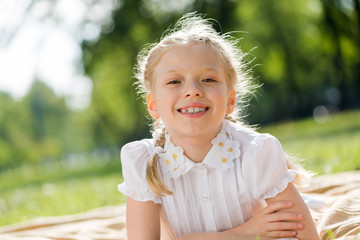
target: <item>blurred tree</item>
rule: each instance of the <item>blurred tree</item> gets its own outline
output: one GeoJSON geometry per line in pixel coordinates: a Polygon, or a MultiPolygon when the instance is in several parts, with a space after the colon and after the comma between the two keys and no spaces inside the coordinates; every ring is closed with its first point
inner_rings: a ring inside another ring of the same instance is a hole
{"type": "Polygon", "coordinates": [[[27,96],[23,100],[30,112],[30,117],[28,120],[32,130],[32,138],[39,148],[39,155],[38,160],[41,160],[47,157],[60,157],[62,152],[64,151],[63,147],[63,143],[65,139],[65,135],[64,135],[70,112],[66,107],[64,98],[57,97],[53,91],[46,85],[40,81],[35,81],[32,86],[27,96]]]}
{"type": "Polygon", "coordinates": [[[20,102],[16,102],[8,96],[2,94],[0,103],[2,111],[0,117],[0,134],[2,144],[1,145],[1,152],[3,152],[1,155],[0,162],[2,166],[12,164],[17,164],[26,160],[30,157],[29,161],[30,160],[34,160],[29,152],[30,149],[34,149],[34,145],[32,141],[31,142],[32,135],[31,131],[32,127],[29,123],[29,118],[31,122],[30,110],[22,104],[20,102]]]}
{"type": "Polygon", "coordinates": [[[10,119],[7,116],[9,111],[15,107],[15,104],[13,100],[10,95],[6,93],[0,92],[0,110],[1,108],[0,115],[0,166],[6,165],[10,164],[10,163],[12,159],[12,144],[10,141],[9,131],[8,124],[10,119]]]}
{"type": "Polygon", "coordinates": [[[356,20],[354,7],[351,1],[326,1],[328,5],[338,13],[334,17],[336,24],[332,26],[324,24],[326,16],[323,5],[324,1],[313,0],[303,1],[243,1],[238,3],[237,12],[239,27],[249,33],[244,39],[245,45],[248,49],[258,46],[252,53],[257,57],[255,64],[259,63],[254,70],[255,75],[263,85],[260,96],[253,102],[250,110],[251,122],[264,123],[290,118],[299,118],[311,115],[314,108],[318,105],[326,105],[331,109],[338,108],[342,109],[358,107],[360,102],[357,96],[360,90],[356,85],[358,81],[357,66],[359,66],[359,35],[356,30],[356,20]],[[341,45],[337,47],[330,32],[341,32],[341,45]],[[346,73],[347,87],[341,86],[342,78],[346,73]],[[340,59],[340,55],[342,60],[336,60],[342,64],[334,65],[334,59],[340,59]],[[343,104],[348,97],[351,104],[343,104]],[[255,44],[248,48],[249,43],[255,44]],[[340,71],[340,74],[333,74],[340,71]]]}
{"type": "Polygon", "coordinates": [[[114,24],[113,31],[107,34],[103,34],[96,44],[84,42],[83,47],[85,54],[85,69],[93,81],[93,89],[92,100],[90,108],[93,113],[93,137],[96,141],[97,145],[114,146],[120,146],[125,142],[148,134],[148,130],[144,116],[145,112],[142,99],[136,93],[132,71],[136,58],[138,52],[141,46],[150,41],[154,41],[158,34],[160,28],[158,23],[152,18],[144,18],[141,13],[146,15],[142,1],[135,0],[133,1],[124,1],[122,6],[118,10],[114,12],[114,24]]]}
{"type": "Polygon", "coordinates": [[[182,1],[137,1],[125,1],[113,15],[114,22],[113,31],[104,33],[96,43],[83,43],[86,71],[95,83],[91,107],[95,114],[94,122],[96,129],[94,136],[101,142],[121,144],[126,141],[146,135],[147,129],[143,127],[144,108],[135,93],[131,69],[135,62],[137,53],[144,44],[158,40],[164,30],[171,25],[184,13],[194,11],[205,13],[207,17],[215,19],[220,23],[213,23],[219,32],[235,31],[232,35],[242,38],[241,47],[248,53],[248,61],[252,62],[254,75],[263,86],[257,99],[251,102],[249,122],[254,123],[264,123],[289,118],[298,118],[311,115],[314,108],[319,105],[327,105],[342,109],[359,106],[359,101],[356,97],[359,89],[350,87],[357,84],[356,68],[359,64],[358,49],[355,9],[351,1],[323,0],[291,1],[286,0],[272,1],[256,1],[246,0],[238,1],[224,0],[220,1],[206,0],[182,1]],[[329,38],[330,32],[342,32],[337,44],[334,37],[329,38]],[[330,7],[334,13],[328,14],[330,7]]]}
{"type": "Polygon", "coordinates": [[[241,24],[240,28],[249,33],[244,40],[252,48],[257,47],[253,52],[257,59],[255,63],[260,63],[254,69],[254,74],[263,85],[261,93],[258,98],[258,102],[253,100],[254,107],[250,109],[253,117],[252,122],[264,123],[286,118],[296,118],[311,114],[313,106],[308,103],[317,105],[319,101],[319,96],[313,93],[319,90],[322,81],[319,71],[320,69],[315,68],[316,62],[320,57],[320,52],[313,49],[319,49],[320,45],[316,23],[320,17],[320,12],[317,5],[311,6],[309,1],[281,1],[242,1],[238,6],[237,16],[241,24]],[[312,81],[317,78],[319,81],[312,81]]]}
{"type": "Polygon", "coordinates": [[[1,142],[0,166],[16,165],[25,161],[36,162],[49,158],[59,158],[62,154],[64,150],[64,143],[66,140],[66,124],[68,121],[70,111],[66,108],[64,99],[57,97],[52,90],[43,83],[39,81],[35,81],[26,97],[20,101],[15,101],[8,95],[4,94],[0,94],[0,107],[2,111],[0,113],[0,144],[1,142]]]}
{"type": "Polygon", "coordinates": [[[359,56],[357,56],[357,60],[353,59],[356,66],[351,66],[354,62],[346,63],[348,57],[353,58],[352,53],[348,52],[351,48],[354,52],[358,54],[360,49],[359,44],[360,40],[359,27],[357,27],[357,17],[355,13],[356,7],[360,3],[357,1],[353,1],[354,6],[351,6],[351,1],[322,0],[323,12],[324,16],[325,34],[331,39],[333,50],[331,54],[333,70],[331,80],[339,89],[343,96],[340,105],[341,109],[352,107],[359,107],[359,101],[358,94],[360,91],[358,80],[353,76],[348,75],[358,71],[355,67],[359,67],[359,56]],[[348,69],[349,67],[352,71],[349,73],[348,69]]]}
{"type": "Polygon", "coordinates": [[[95,44],[84,43],[84,50],[89,58],[85,63],[85,67],[87,72],[93,81],[93,86],[92,101],[90,108],[93,113],[93,137],[98,145],[111,146],[120,145],[123,138],[129,137],[132,131],[141,130],[141,120],[137,118],[140,110],[138,104],[134,104],[136,100],[135,92],[132,87],[131,74],[132,65],[134,57],[132,40],[129,36],[134,24],[130,21],[136,20],[134,13],[135,7],[128,7],[129,4],[136,4],[136,1],[130,1],[124,3],[121,9],[125,9],[123,18],[119,18],[115,14],[114,18],[115,26],[114,31],[104,36],[95,44]]]}

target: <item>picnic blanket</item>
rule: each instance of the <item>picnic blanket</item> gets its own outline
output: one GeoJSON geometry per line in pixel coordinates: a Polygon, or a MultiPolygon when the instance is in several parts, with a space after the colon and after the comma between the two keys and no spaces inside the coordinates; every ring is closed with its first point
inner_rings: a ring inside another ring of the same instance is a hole
{"type": "Polygon", "coordinates": [[[360,240],[360,171],[356,171],[352,172],[346,172],[330,175],[325,175],[316,177],[311,180],[311,184],[306,188],[301,191],[325,201],[325,207],[317,211],[310,209],[312,215],[322,240],[341,239],[351,240],[353,239],[360,240]]]}
{"type": "MultiPolygon", "coordinates": [[[[74,215],[50,217],[42,217],[26,222],[3,227],[0,228],[0,240],[6,240],[20,239],[53,240],[99,240],[126,239],[126,231],[125,227],[126,221],[125,217],[126,209],[124,204],[117,206],[109,206],[74,215]]],[[[360,171],[354,171],[314,177],[309,186],[300,190],[305,194],[325,202],[325,206],[320,209],[311,210],[312,215],[322,240],[338,239],[345,240],[360,240],[360,171]]]]}

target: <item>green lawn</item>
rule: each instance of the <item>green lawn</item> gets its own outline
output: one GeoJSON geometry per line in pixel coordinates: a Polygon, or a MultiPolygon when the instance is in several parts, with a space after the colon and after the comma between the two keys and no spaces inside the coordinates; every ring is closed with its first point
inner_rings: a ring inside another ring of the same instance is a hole
{"type": "MultiPolygon", "coordinates": [[[[39,216],[50,216],[76,213],[107,205],[116,205],[125,201],[125,197],[116,191],[118,183],[122,182],[120,160],[116,157],[102,161],[86,160],[80,161],[77,165],[58,162],[52,162],[35,165],[29,165],[9,170],[0,171],[0,226],[27,220],[39,216]]],[[[258,131],[271,133],[281,141],[285,150],[290,153],[304,159],[303,164],[306,168],[319,174],[360,169],[360,111],[354,111],[331,116],[328,121],[322,124],[316,122],[312,119],[306,119],[301,121],[281,123],[262,127],[258,131]]]]}
{"type": "Polygon", "coordinates": [[[120,159],[109,161],[105,165],[92,162],[88,162],[85,167],[70,167],[58,162],[38,165],[30,165],[10,170],[0,172],[0,226],[27,220],[39,216],[46,216],[70,214],[77,213],[103,206],[110,205],[116,205],[125,201],[125,197],[117,191],[117,184],[122,182],[120,159]]]}
{"type": "Polygon", "coordinates": [[[331,115],[325,123],[318,123],[311,118],[293,122],[280,123],[262,127],[259,131],[270,133],[279,139],[287,153],[294,155],[303,160],[302,163],[307,169],[319,174],[330,173],[360,169],[360,111],[353,111],[335,115],[331,115]]]}

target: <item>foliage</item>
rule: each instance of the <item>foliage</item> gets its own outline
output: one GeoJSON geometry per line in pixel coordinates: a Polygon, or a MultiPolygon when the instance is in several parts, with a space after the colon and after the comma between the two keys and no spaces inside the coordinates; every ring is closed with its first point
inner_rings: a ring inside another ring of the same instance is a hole
{"type": "Polygon", "coordinates": [[[18,102],[14,101],[5,94],[1,94],[0,108],[3,110],[0,113],[0,141],[1,143],[0,166],[9,165],[15,165],[22,162],[25,158],[27,162],[36,162],[45,158],[59,157],[63,152],[61,141],[62,134],[62,130],[67,119],[67,110],[63,100],[56,97],[54,93],[50,89],[40,82],[36,81],[33,85],[28,95],[22,100],[18,102]]]}
{"type": "MultiPolygon", "coordinates": [[[[249,52],[248,57],[254,76],[263,87],[249,108],[249,122],[254,123],[268,123],[288,118],[295,119],[311,115],[314,108],[320,104],[332,109],[346,109],[360,107],[359,91],[360,47],[359,42],[360,34],[357,20],[360,16],[360,10],[356,8],[358,1],[313,0],[301,1],[280,0],[276,1],[257,1],[243,0],[238,2],[229,0],[217,1],[196,0],[179,2],[176,8],[170,7],[176,3],[161,1],[124,1],[122,6],[114,12],[114,31],[102,35],[96,44],[83,43],[83,48],[92,58],[86,58],[86,71],[94,82],[95,87],[94,92],[99,98],[93,98],[92,106],[96,109],[108,109],[117,121],[122,122],[118,109],[113,113],[102,96],[114,96],[110,93],[119,83],[105,84],[115,78],[130,82],[121,84],[127,93],[116,87],[118,94],[113,100],[121,102],[121,97],[135,103],[137,117],[144,113],[141,109],[141,102],[136,100],[132,87],[131,68],[134,64],[136,55],[143,45],[158,40],[164,30],[171,25],[185,12],[196,11],[219,21],[213,25],[221,32],[234,31],[233,36],[244,39],[239,43],[245,52],[249,52]],[[104,62],[122,65],[124,68],[114,68],[102,67],[104,62]],[[127,54],[117,54],[123,48],[127,54]]],[[[129,125],[129,130],[135,125],[129,125]]],[[[126,110],[126,106],[120,105],[126,110]]]]}
{"type": "Polygon", "coordinates": [[[94,141],[90,136],[90,130],[92,127],[90,120],[91,115],[88,110],[80,113],[68,110],[65,104],[65,100],[56,96],[54,92],[43,83],[35,80],[28,94],[22,99],[18,101],[13,100],[8,94],[0,93],[0,169],[18,165],[27,162],[37,163],[45,160],[58,159],[62,157],[69,152],[78,152],[89,151],[94,148],[94,141]]]}
{"type": "Polygon", "coordinates": [[[359,14],[352,5],[343,5],[345,1],[282,1],[256,1],[242,1],[238,4],[237,15],[238,28],[246,32],[243,42],[243,49],[257,48],[250,52],[257,58],[253,63],[258,65],[254,69],[254,75],[263,86],[258,98],[253,101],[250,110],[250,122],[255,123],[267,123],[288,118],[295,119],[311,115],[314,108],[319,105],[324,105],[330,108],[336,108],[345,109],[359,106],[359,98],[354,96],[360,91],[357,79],[359,78],[359,53],[356,57],[352,55],[360,50],[358,41],[360,32],[358,31],[356,19],[359,14]],[[339,35],[333,36],[332,31],[337,31],[339,35]],[[331,8],[331,13],[326,14],[327,8],[331,8]],[[336,45],[340,38],[345,41],[336,45]],[[341,67],[336,63],[342,62],[341,67]],[[328,18],[336,22],[329,22],[328,18]],[[344,32],[345,28],[350,30],[344,32]]]}
{"type": "MultiPolygon", "coordinates": [[[[149,123],[143,101],[136,93],[132,70],[135,63],[137,54],[144,45],[159,40],[161,34],[183,14],[187,12],[196,11],[216,20],[213,26],[220,32],[233,31],[232,35],[236,38],[242,38],[239,44],[247,55],[247,61],[256,81],[263,86],[248,107],[248,123],[262,124],[292,119],[298,119],[312,115],[315,108],[320,105],[325,106],[330,112],[334,111],[358,108],[360,104],[359,94],[360,90],[360,31],[360,15],[359,0],[312,0],[298,1],[280,0],[276,1],[190,0],[179,1],[135,0],[125,0],[112,5],[117,7],[109,13],[113,21],[95,23],[102,29],[99,38],[82,41],[84,73],[89,76],[93,83],[92,97],[90,106],[82,111],[74,112],[67,109],[63,98],[59,98],[43,83],[36,81],[27,96],[18,101],[4,93],[0,93],[0,168],[25,162],[38,162],[48,159],[58,159],[70,152],[88,152],[98,148],[120,148],[125,142],[149,136],[149,123]]],[[[84,20],[84,24],[95,19],[88,16],[84,20]]],[[[34,1],[30,7],[35,7],[38,3],[34,1]]],[[[55,7],[56,3],[52,2],[49,6],[55,7]]]]}

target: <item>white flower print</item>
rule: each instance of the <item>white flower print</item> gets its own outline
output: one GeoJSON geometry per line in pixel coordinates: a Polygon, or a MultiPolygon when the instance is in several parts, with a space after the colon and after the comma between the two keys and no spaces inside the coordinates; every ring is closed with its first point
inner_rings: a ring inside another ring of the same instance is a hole
{"type": "Polygon", "coordinates": [[[212,143],[216,153],[212,162],[213,165],[222,169],[225,170],[234,166],[233,162],[234,158],[236,158],[240,156],[239,142],[232,140],[230,134],[226,131],[221,131],[216,138],[212,140],[212,143]]]}
{"type": "MultiPolygon", "coordinates": [[[[224,170],[234,167],[234,159],[239,158],[240,154],[240,145],[238,141],[232,138],[231,131],[232,130],[228,124],[224,121],[224,125],[220,132],[211,142],[213,146],[204,159],[203,163],[214,168],[218,168],[224,170]]],[[[176,179],[182,175],[188,172],[191,168],[195,166],[196,164],[186,157],[182,148],[173,144],[169,135],[165,131],[165,143],[164,147],[156,147],[155,152],[159,154],[159,161],[163,173],[165,178],[172,178],[176,179]]]]}
{"type": "Polygon", "coordinates": [[[184,161],[185,161],[182,148],[174,146],[173,144],[169,144],[167,150],[163,156],[161,160],[161,163],[166,173],[170,175],[171,177],[176,178],[177,178],[183,173],[185,169],[185,165],[184,161]]]}
{"type": "Polygon", "coordinates": [[[237,141],[234,141],[229,139],[229,140],[226,141],[224,147],[225,154],[229,157],[230,160],[231,156],[233,158],[238,157],[240,155],[239,144],[237,141]]]}
{"type": "Polygon", "coordinates": [[[226,135],[221,132],[222,133],[219,133],[217,137],[212,140],[211,143],[212,143],[214,147],[218,147],[218,148],[222,149],[222,148],[227,140],[228,140],[227,135],[226,135]]]}

